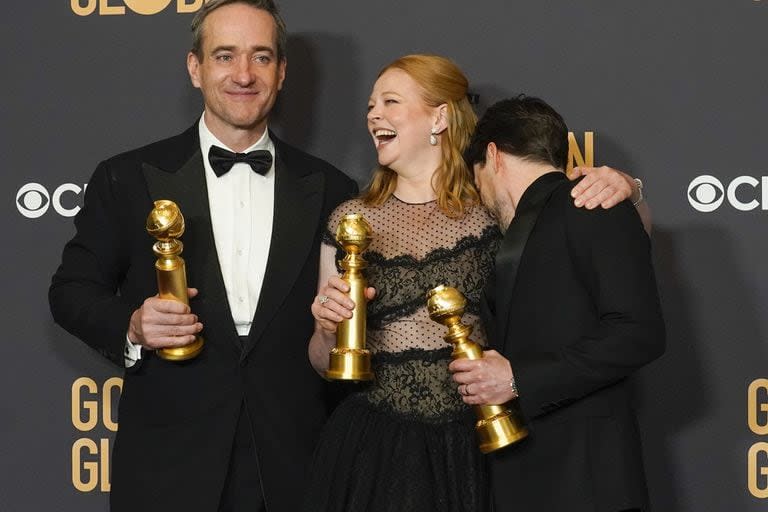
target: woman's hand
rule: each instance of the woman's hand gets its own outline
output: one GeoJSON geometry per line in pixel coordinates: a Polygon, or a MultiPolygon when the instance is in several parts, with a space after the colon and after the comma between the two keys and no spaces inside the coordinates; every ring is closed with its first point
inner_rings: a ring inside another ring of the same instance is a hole
{"type": "MultiPolygon", "coordinates": [[[[311,312],[316,321],[317,326],[328,333],[335,333],[337,329],[338,324],[345,319],[351,318],[355,304],[353,300],[347,295],[350,289],[349,284],[337,276],[331,276],[325,285],[319,288],[318,293],[311,306],[311,312]]],[[[365,291],[366,300],[372,300],[375,295],[375,289],[369,286],[365,291]]]]}

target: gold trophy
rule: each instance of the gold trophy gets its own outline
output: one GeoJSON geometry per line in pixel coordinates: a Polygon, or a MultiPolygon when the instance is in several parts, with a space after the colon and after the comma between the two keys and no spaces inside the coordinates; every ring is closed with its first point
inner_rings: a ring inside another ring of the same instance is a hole
{"type": "MultiPolygon", "coordinates": [[[[472,331],[472,327],[462,323],[461,318],[464,312],[466,300],[462,293],[454,288],[441,285],[427,292],[427,307],[431,319],[448,327],[449,331],[443,338],[453,345],[452,359],[481,359],[483,355],[482,347],[468,338],[472,331]]],[[[473,406],[478,419],[475,428],[478,435],[481,452],[485,454],[507,446],[523,439],[528,435],[528,430],[514,398],[505,404],[497,405],[481,405],[473,406]]]]}
{"type": "MultiPolygon", "coordinates": [[[[180,255],[183,250],[183,243],[178,239],[184,232],[185,226],[183,217],[179,208],[172,200],[159,200],[154,202],[154,207],[146,220],[146,229],[149,234],[158,240],[153,246],[153,251],[157,258],[155,265],[157,277],[159,297],[163,299],[175,300],[189,305],[188,297],[185,264],[184,260],[180,255]]],[[[156,350],[157,355],[164,359],[174,361],[182,361],[194,358],[201,352],[204,342],[201,336],[197,336],[193,342],[185,346],[164,348],[156,350]]]]}
{"type": "Polygon", "coordinates": [[[350,214],[344,216],[339,224],[335,238],[347,254],[339,263],[345,271],[342,278],[350,287],[349,296],[355,303],[352,317],[344,320],[338,325],[336,341],[336,345],[329,354],[329,368],[325,375],[330,379],[337,380],[365,381],[373,379],[370,352],[365,348],[366,336],[366,309],[367,301],[365,294],[367,283],[362,271],[367,265],[361,254],[370,244],[372,228],[360,214],[350,214]]]}

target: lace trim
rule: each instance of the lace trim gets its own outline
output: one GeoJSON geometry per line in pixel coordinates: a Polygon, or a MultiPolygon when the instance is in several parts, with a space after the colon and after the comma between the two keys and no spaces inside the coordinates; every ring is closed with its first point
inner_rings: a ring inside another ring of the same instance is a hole
{"type": "Polygon", "coordinates": [[[495,252],[499,242],[498,228],[488,226],[480,237],[472,235],[462,238],[453,249],[437,248],[421,261],[409,255],[403,255],[387,260],[374,253],[369,257],[372,263],[368,274],[369,282],[373,286],[379,285],[378,298],[369,305],[368,321],[371,329],[381,329],[386,325],[398,319],[413,315],[420,309],[425,308],[425,295],[428,290],[440,284],[455,287],[463,292],[467,300],[466,313],[479,315],[483,287],[493,269],[495,252]]]}
{"type": "MultiPolygon", "coordinates": [[[[389,258],[376,251],[370,250],[366,251],[363,256],[367,262],[383,266],[398,266],[423,267],[437,260],[443,259],[461,251],[478,246],[483,246],[492,241],[495,243],[487,245],[492,246],[494,255],[500,242],[502,235],[497,225],[487,225],[479,236],[475,235],[468,235],[458,240],[452,248],[446,248],[440,247],[432,250],[423,258],[419,259],[411,255],[400,255],[389,258]]],[[[326,226],[322,238],[323,243],[336,248],[336,267],[340,274],[344,271],[337,263],[346,256],[335,239],[335,234],[326,226]]]]}
{"type": "MultiPolygon", "coordinates": [[[[497,247],[501,236],[498,226],[494,225],[487,225],[479,236],[475,235],[468,235],[458,240],[456,244],[451,248],[444,248],[440,247],[432,250],[423,258],[419,259],[411,255],[399,255],[391,258],[387,258],[381,254],[375,251],[368,251],[364,254],[365,260],[383,267],[390,267],[399,266],[415,268],[422,268],[435,262],[452,256],[468,249],[472,249],[491,244],[487,243],[495,239],[497,247]]],[[[345,257],[342,250],[338,248],[338,253],[341,253],[341,258],[345,257]]]]}
{"type": "Polygon", "coordinates": [[[447,346],[440,349],[430,349],[412,348],[407,350],[395,352],[382,351],[372,354],[372,365],[394,365],[409,361],[417,360],[429,362],[437,362],[443,360],[449,359],[452,352],[452,346],[447,346]]]}
{"type": "Polygon", "coordinates": [[[467,412],[468,408],[461,399],[447,369],[450,359],[451,348],[447,347],[435,350],[413,349],[401,352],[380,352],[374,355],[374,368],[375,380],[363,391],[359,393],[360,399],[365,400],[369,405],[401,418],[430,423],[444,423],[455,420],[467,412]]]}
{"type": "MultiPolygon", "coordinates": [[[[410,255],[399,255],[390,259],[375,251],[367,251],[364,256],[370,263],[367,274],[369,284],[377,288],[377,299],[368,305],[368,327],[377,331],[397,319],[412,315],[425,306],[425,292],[440,284],[456,287],[464,293],[467,299],[466,311],[471,314],[479,315],[482,288],[493,268],[495,253],[502,236],[496,225],[488,225],[480,235],[469,235],[462,238],[451,248],[437,248],[431,251],[422,260],[410,255]]],[[[341,273],[338,261],[344,257],[343,251],[337,247],[337,270],[341,273]]]]}

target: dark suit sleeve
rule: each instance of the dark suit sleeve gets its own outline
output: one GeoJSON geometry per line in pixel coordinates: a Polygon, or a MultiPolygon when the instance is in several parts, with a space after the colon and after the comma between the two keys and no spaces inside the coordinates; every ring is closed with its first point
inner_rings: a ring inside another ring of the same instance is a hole
{"type": "Polygon", "coordinates": [[[76,234],[64,247],[61,264],[53,277],[49,292],[49,301],[54,320],[69,332],[82,340],[120,366],[124,366],[123,356],[129,319],[136,306],[117,294],[128,267],[129,251],[119,219],[119,207],[114,192],[115,181],[106,163],[101,163],[88,184],[83,207],[75,219],[76,234]]]}
{"type": "MultiPolygon", "coordinates": [[[[528,415],[536,416],[567,405],[625,377],[662,354],[665,347],[665,331],[651,258],[650,243],[634,208],[627,201],[611,209],[586,210],[567,205],[565,215],[567,243],[574,271],[591,300],[596,320],[593,327],[559,350],[526,362],[514,370],[520,381],[522,406],[528,415]]],[[[557,297],[552,297],[553,302],[558,303],[557,297]]]]}

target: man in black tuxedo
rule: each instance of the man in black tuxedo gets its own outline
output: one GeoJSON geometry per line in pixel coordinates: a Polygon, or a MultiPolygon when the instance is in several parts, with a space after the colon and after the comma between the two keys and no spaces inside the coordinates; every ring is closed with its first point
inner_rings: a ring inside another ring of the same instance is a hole
{"type": "Polygon", "coordinates": [[[637,369],[664,353],[665,334],[651,258],[649,239],[630,200],[609,209],[575,208],[570,195],[573,185],[564,174],[568,154],[567,129],[561,117],[540,99],[521,96],[492,105],[481,119],[467,153],[484,203],[496,216],[505,234],[496,258],[495,277],[486,288],[486,323],[493,348],[482,361],[453,361],[451,369],[467,404],[500,404],[519,396],[517,403],[530,422],[530,437],[489,457],[493,504],[498,511],[609,512],[647,509],[647,497],[639,436],[626,378],[637,369]]]}
{"type": "Polygon", "coordinates": [[[324,384],[306,359],[306,343],[314,329],[309,307],[316,291],[320,239],[330,210],[356,192],[356,184],[331,165],[285,144],[267,129],[268,117],[286,75],[285,26],[272,0],[213,0],[204,5],[193,21],[194,45],[186,60],[192,83],[202,91],[205,109],[200,121],[180,135],[107,159],[99,165],[89,183],[83,208],[75,220],[76,235],[64,248],[61,265],[53,277],[49,295],[53,317],[63,327],[118,364],[127,366],[119,411],[119,429],[114,446],[111,503],[112,511],[241,511],[295,512],[301,502],[305,471],[326,412],[324,384]],[[151,239],[143,226],[157,199],[175,200],[185,217],[184,249],[192,307],[158,298],[151,239]],[[201,354],[186,362],[171,362],[155,356],[154,349],[189,344],[198,333],[206,340],[201,354]]]}

